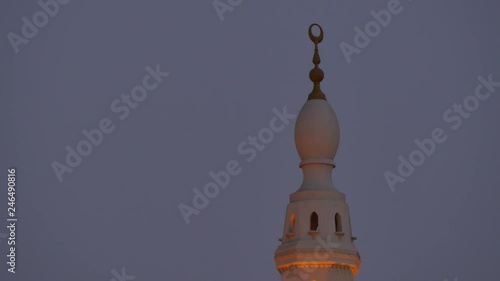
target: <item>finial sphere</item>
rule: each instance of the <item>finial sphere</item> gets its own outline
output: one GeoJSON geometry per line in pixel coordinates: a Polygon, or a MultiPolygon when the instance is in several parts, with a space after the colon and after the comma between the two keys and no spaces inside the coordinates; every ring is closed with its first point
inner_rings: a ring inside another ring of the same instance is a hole
{"type": "Polygon", "coordinates": [[[324,78],[324,73],[320,68],[316,67],[312,69],[311,70],[309,73],[309,77],[311,81],[317,83],[321,82],[324,78]]]}
{"type": "Polygon", "coordinates": [[[322,42],[323,38],[323,31],[320,25],[319,25],[315,23],[313,24],[311,24],[309,28],[309,37],[313,43],[318,44],[322,42]],[[316,26],[319,28],[320,34],[317,36],[314,35],[312,31],[312,30],[314,26],[316,26]]]}

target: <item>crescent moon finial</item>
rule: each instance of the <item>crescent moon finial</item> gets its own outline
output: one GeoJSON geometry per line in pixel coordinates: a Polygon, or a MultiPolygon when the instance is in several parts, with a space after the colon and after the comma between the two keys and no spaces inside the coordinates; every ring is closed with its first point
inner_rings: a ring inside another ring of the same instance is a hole
{"type": "Polygon", "coordinates": [[[308,100],[315,99],[321,99],[326,100],[326,96],[322,91],[320,87],[320,83],[324,77],[324,72],[318,67],[321,61],[318,50],[318,44],[322,42],[323,38],[323,31],[320,25],[315,23],[310,25],[308,32],[311,40],[315,45],[313,60],[312,61],[315,66],[311,70],[309,74],[310,79],[313,83],[314,86],[312,92],[308,95],[308,100]],[[319,27],[319,35],[317,36],[313,34],[313,27],[319,27]]]}
{"type": "Polygon", "coordinates": [[[320,25],[315,23],[310,25],[308,33],[309,33],[309,37],[314,44],[316,45],[322,42],[323,38],[323,31],[320,25]],[[313,33],[313,27],[314,27],[316,26],[319,28],[320,34],[317,36],[316,37],[313,33]]]}

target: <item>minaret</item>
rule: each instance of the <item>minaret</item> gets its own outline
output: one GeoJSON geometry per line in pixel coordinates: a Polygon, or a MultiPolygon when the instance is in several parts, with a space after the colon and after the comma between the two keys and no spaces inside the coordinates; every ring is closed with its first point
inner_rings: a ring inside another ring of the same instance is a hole
{"type": "Polygon", "coordinates": [[[318,49],[318,44],[323,40],[323,30],[318,24],[312,24],[309,28],[309,36],[315,45],[313,60],[314,68],[310,71],[309,76],[314,86],[297,118],[295,128],[295,141],[297,150],[301,160],[299,165],[303,172],[303,181],[299,189],[290,195],[290,202],[287,206],[283,232],[281,243],[275,252],[276,267],[282,276],[282,281],[353,281],[359,269],[360,257],[356,248],[353,243],[356,238],[352,235],[349,211],[344,194],[336,189],[332,181],[332,171],[335,166],[334,158],[339,144],[339,127],[336,115],[319,86],[324,77],[323,71],[319,68],[320,60],[318,49]],[[319,28],[320,35],[315,36],[312,30],[315,26],[319,28]]]}

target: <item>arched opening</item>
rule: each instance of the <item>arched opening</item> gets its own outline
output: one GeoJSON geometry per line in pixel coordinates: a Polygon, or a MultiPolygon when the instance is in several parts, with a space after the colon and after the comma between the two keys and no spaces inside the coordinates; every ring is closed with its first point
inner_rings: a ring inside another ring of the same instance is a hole
{"type": "Polygon", "coordinates": [[[295,231],[295,221],[296,219],[295,214],[292,213],[290,217],[289,224],[289,233],[294,233],[295,231]]]}
{"type": "Polygon", "coordinates": [[[314,212],[311,214],[310,221],[310,230],[313,231],[317,231],[318,229],[318,216],[316,212],[314,212]]]}
{"type": "Polygon", "coordinates": [[[337,214],[336,212],[335,217],[335,231],[338,232],[342,232],[342,225],[341,218],[338,212],[337,214]]]}

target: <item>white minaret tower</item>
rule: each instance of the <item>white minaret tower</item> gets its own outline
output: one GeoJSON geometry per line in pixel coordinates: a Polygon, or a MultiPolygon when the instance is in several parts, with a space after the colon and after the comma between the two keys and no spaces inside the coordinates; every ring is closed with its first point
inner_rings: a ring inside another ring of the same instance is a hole
{"type": "Polygon", "coordinates": [[[326,99],[325,94],[321,91],[320,84],[325,74],[319,67],[320,59],[317,46],[323,39],[323,30],[319,25],[314,24],[309,27],[309,36],[315,45],[313,61],[315,66],[310,72],[309,76],[314,85],[313,89],[297,118],[295,128],[295,141],[297,150],[301,160],[299,165],[303,172],[303,181],[299,189],[290,195],[290,202],[287,206],[286,215],[281,243],[275,252],[276,267],[282,276],[282,281],[353,281],[359,269],[360,257],[356,248],[353,243],[356,238],[352,236],[349,209],[343,193],[337,190],[332,181],[332,170],[335,166],[334,159],[339,143],[339,127],[336,115],[326,99]],[[312,28],[315,26],[319,28],[319,36],[313,35],[312,28]]]}

